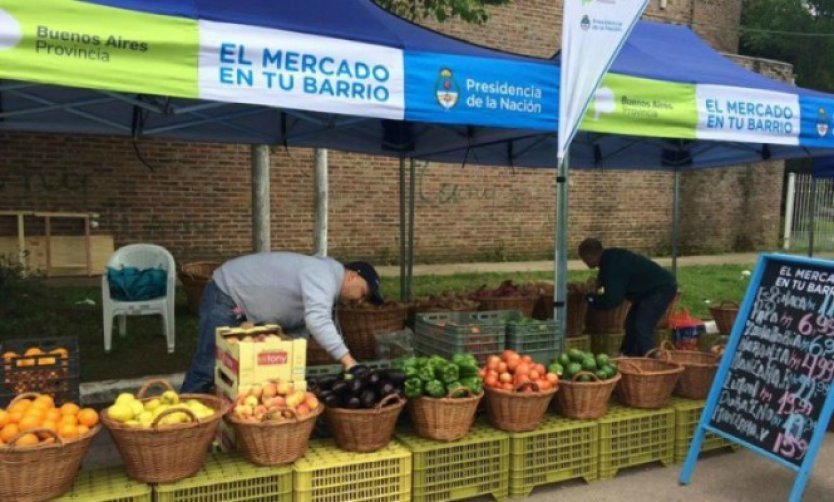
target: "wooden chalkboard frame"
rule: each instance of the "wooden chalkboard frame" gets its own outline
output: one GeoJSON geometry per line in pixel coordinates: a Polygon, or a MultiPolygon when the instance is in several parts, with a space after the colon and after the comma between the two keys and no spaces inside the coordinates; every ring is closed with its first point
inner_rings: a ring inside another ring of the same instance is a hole
{"type": "Polygon", "coordinates": [[[757,263],[744,299],[733,327],[729,341],[712,386],[679,478],[680,485],[689,485],[706,432],[711,432],[771,460],[796,472],[797,476],[790,494],[789,502],[800,502],[807,482],[812,470],[834,408],[834,392],[828,392],[804,459],[799,466],[748,442],[711,426],[710,421],[716,407],[722,388],[730,370],[730,366],[742,336],[744,326],[752,308],[765,268],[772,262],[788,265],[801,266],[812,266],[828,268],[834,273],[834,261],[815,259],[779,254],[761,254],[757,263]]]}

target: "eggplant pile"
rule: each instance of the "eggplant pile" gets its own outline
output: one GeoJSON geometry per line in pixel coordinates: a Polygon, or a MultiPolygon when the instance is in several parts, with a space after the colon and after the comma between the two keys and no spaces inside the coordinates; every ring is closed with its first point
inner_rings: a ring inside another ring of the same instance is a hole
{"type": "Polygon", "coordinates": [[[404,397],[403,387],[405,380],[405,373],[396,369],[370,369],[366,366],[360,364],[337,376],[322,377],[310,383],[311,389],[326,407],[353,409],[374,409],[386,396],[394,394],[404,397]]]}

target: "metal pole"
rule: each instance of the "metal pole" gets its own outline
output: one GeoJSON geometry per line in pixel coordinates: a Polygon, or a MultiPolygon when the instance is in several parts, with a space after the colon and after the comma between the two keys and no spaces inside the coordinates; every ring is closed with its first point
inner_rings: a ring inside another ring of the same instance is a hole
{"type": "Polygon", "coordinates": [[[568,213],[568,196],[569,150],[564,159],[559,165],[557,171],[557,199],[554,253],[554,319],[557,324],[562,343],[561,352],[564,352],[564,343],[567,314],[566,309],[567,287],[567,235],[568,213]]]}
{"type": "Polygon", "coordinates": [[[253,247],[255,252],[268,252],[271,248],[270,205],[270,151],[268,145],[252,145],[251,150],[252,185],[252,207],[253,229],[253,247]]]}
{"type": "Polygon", "coordinates": [[[672,271],[673,275],[677,276],[677,260],[679,251],[680,229],[680,172],[676,169],[674,173],[674,186],[673,209],[672,251],[672,271]]]}
{"type": "Polygon", "coordinates": [[[404,301],[406,297],[406,251],[405,247],[406,243],[406,231],[405,227],[406,223],[405,205],[405,159],[400,156],[399,163],[399,176],[400,228],[399,242],[400,246],[400,300],[404,301]]]}
{"type": "Polygon", "coordinates": [[[314,245],[316,255],[327,256],[328,232],[328,153],[327,149],[314,149],[315,161],[315,208],[316,206],[314,245]]]}
{"type": "Polygon", "coordinates": [[[789,173],[786,199],[785,222],[783,237],[783,250],[790,250],[790,244],[794,213],[795,194],[796,186],[796,173],[789,173]]]}
{"type": "Polygon", "coordinates": [[[814,255],[814,228],[817,223],[817,178],[811,175],[811,194],[809,206],[809,212],[811,213],[810,222],[810,229],[808,233],[808,256],[813,257],[814,255]]]}
{"type": "Polygon", "coordinates": [[[411,298],[413,277],[414,255],[414,238],[415,200],[415,162],[412,157],[410,160],[409,187],[409,211],[408,234],[408,258],[407,279],[406,294],[405,299],[410,302],[411,298]]]}

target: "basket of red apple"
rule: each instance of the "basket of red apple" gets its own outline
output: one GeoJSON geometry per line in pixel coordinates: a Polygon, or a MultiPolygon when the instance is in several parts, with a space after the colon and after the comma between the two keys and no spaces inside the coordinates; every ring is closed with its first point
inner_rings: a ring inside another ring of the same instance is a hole
{"type": "Polygon", "coordinates": [[[291,463],[305,453],[318,416],[322,413],[324,407],[313,393],[295,389],[292,383],[276,381],[270,381],[266,385],[254,387],[247,392],[238,396],[233,407],[224,419],[234,428],[237,444],[237,448],[248,461],[261,466],[273,466],[291,463]]]}

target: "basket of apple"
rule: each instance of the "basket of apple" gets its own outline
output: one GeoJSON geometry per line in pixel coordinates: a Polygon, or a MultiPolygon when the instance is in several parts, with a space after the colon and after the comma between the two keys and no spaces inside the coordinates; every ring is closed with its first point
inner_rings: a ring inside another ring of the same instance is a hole
{"type": "Polygon", "coordinates": [[[101,412],[101,421],[111,435],[123,460],[127,474],[136,480],[147,483],[167,483],[177,481],[193,475],[201,468],[220,421],[226,410],[224,405],[218,397],[205,394],[177,394],[166,380],[149,380],[136,395],[125,393],[118,396],[114,404],[101,412]],[[156,386],[164,391],[159,395],[149,396],[148,391],[156,386]]]}
{"type": "Polygon", "coordinates": [[[233,407],[224,419],[234,428],[238,449],[247,460],[260,466],[273,466],[291,463],[305,453],[318,416],[323,412],[324,407],[313,393],[295,389],[291,382],[271,381],[264,385],[255,385],[245,393],[238,396],[233,407]]]}

